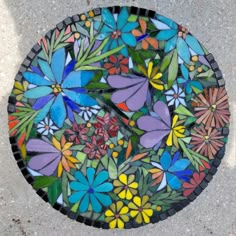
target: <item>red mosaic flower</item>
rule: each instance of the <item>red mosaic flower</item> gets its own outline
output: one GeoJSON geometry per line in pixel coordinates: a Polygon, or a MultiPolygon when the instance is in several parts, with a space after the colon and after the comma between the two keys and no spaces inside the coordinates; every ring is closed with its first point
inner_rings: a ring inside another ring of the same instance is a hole
{"type": "Polygon", "coordinates": [[[72,129],[69,129],[65,130],[65,135],[66,133],[69,137],[69,141],[72,142],[73,142],[77,145],[81,143],[81,139],[82,140],[86,141],[87,139],[87,132],[90,130],[84,125],[86,124],[78,124],[74,122],[72,125],[72,129]]]}
{"type": "Polygon", "coordinates": [[[195,99],[195,101],[192,105],[194,106],[195,116],[196,117],[198,118],[196,122],[198,124],[203,123],[206,127],[206,129],[210,129],[208,128],[213,127],[219,128],[222,127],[229,122],[229,116],[230,116],[228,100],[227,94],[225,88],[221,87],[219,88],[210,88],[209,90],[205,89],[204,92],[204,96],[203,94],[199,94],[195,99]]]}
{"type": "Polygon", "coordinates": [[[113,137],[117,136],[117,135],[119,128],[117,121],[118,121],[116,117],[111,117],[108,112],[104,115],[104,117],[98,116],[97,119],[97,123],[94,124],[95,129],[96,127],[95,134],[102,137],[103,137],[106,142],[109,138],[109,137],[113,137]]]}
{"type": "Polygon", "coordinates": [[[224,144],[225,143],[220,140],[224,137],[222,136],[220,136],[220,132],[216,129],[212,128],[210,128],[207,130],[205,130],[205,128],[201,126],[197,128],[192,129],[196,132],[191,132],[192,138],[190,144],[193,145],[193,150],[205,156],[209,157],[209,159],[214,159],[214,156],[220,149],[224,144]]]}
{"type": "Polygon", "coordinates": [[[126,73],[128,73],[128,58],[124,58],[123,55],[120,55],[116,56],[112,55],[108,58],[109,60],[110,61],[104,64],[104,68],[108,69],[109,74],[120,74],[121,72],[126,73]]]}
{"type": "Polygon", "coordinates": [[[93,158],[99,159],[107,153],[107,146],[102,138],[100,138],[97,140],[95,136],[92,136],[91,138],[91,142],[86,142],[85,147],[83,150],[84,153],[87,154],[89,159],[95,159],[93,158]]]}
{"type": "Polygon", "coordinates": [[[191,182],[184,182],[183,184],[183,188],[185,189],[183,193],[184,196],[187,197],[191,194],[202,181],[205,177],[205,173],[203,172],[199,172],[201,173],[195,173],[193,174],[193,178],[189,181],[191,182]]]}

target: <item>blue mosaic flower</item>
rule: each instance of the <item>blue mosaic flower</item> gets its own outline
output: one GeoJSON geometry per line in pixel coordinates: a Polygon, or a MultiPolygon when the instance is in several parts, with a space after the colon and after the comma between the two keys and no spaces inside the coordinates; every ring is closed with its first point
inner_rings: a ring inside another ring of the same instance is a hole
{"type": "MultiPolygon", "coordinates": [[[[126,45],[133,47],[137,44],[136,39],[132,34],[131,31],[138,26],[138,22],[128,22],[129,15],[127,9],[123,7],[117,18],[117,20],[115,19],[113,14],[106,8],[102,8],[102,19],[104,23],[104,25],[101,30],[101,33],[105,39],[105,37],[110,37],[110,38],[103,50],[103,52],[110,50],[108,49],[113,49],[125,44],[126,45]]],[[[120,51],[124,56],[128,56],[128,52],[127,47],[125,47],[120,51]]]]}
{"type": "Polygon", "coordinates": [[[155,162],[151,162],[152,165],[163,172],[162,179],[160,184],[157,190],[161,190],[168,184],[172,190],[177,190],[181,188],[181,179],[187,181],[189,181],[189,176],[191,176],[193,172],[191,171],[193,170],[186,170],[186,168],[190,165],[190,161],[187,159],[179,159],[180,155],[180,152],[176,152],[173,157],[173,160],[169,152],[165,151],[162,155],[160,159],[160,164],[155,162]]]}
{"type": "Polygon", "coordinates": [[[39,68],[32,66],[33,73],[29,71],[23,73],[24,78],[31,84],[30,89],[24,93],[24,97],[31,99],[37,99],[32,108],[35,110],[39,110],[39,112],[35,119],[35,123],[39,122],[44,119],[49,112],[52,120],[58,127],[62,127],[63,123],[67,116],[70,120],[74,121],[73,112],[71,111],[80,112],[79,106],[88,106],[86,107],[97,105],[97,101],[87,95],[86,91],[83,87],[93,78],[95,72],[87,71],[72,71],[76,62],[73,60],[66,64],[66,56],[65,49],[63,48],[56,51],[53,55],[51,64],[50,66],[46,60],[38,59],[39,68]]]}
{"type": "Polygon", "coordinates": [[[189,75],[189,71],[185,66],[184,64],[181,64],[180,68],[183,77],[181,77],[177,78],[177,83],[179,84],[183,84],[183,85],[185,89],[187,94],[191,94],[194,89],[195,94],[196,93],[200,93],[199,92],[203,91],[203,87],[202,87],[201,83],[195,80],[191,80],[190,76],[189,75]]]}
{"type": "Polygon", "coordinates": [[[187,29],[181,26],[180,26],[171,20],[160,15],[157,15],[157,20],[153,19],[152,21],[160,32],[158,33],[156,37],[157,39],[163,41],[161,40],[166,41],[165,48],[165,53],[167,53],[176,48],[179,56],[185,63],[189,63],[190,61],[191,54],[194,55],[198,54],[200,55],[204,55],[204,51],[197,39],[190,34],[187,30],[187,29]]]}
{"type": "Polygon", "coordinates": [[[112,202],[110,196],[106,193],[112,190],[114,185],[110,184],[112,183],[106,182],[108,178],[108,172],[104,170],[100,172],[95,176],[95,169],[91,168],[88,168],[86,174],[86,178],[81,171],[77,171],[75,174],[75,179],[76,177],[77,181],[72,181],[70,184],[70,188],[75,191],[69,198],[69,202],[72,203],[76,203],[80,201],[79,207],[79,211],[82,213],[87,211],[89,206],[90,203],[94,212],[101,212],[102,208],[102,204],[104,206],[109,206],[112,202]]]}

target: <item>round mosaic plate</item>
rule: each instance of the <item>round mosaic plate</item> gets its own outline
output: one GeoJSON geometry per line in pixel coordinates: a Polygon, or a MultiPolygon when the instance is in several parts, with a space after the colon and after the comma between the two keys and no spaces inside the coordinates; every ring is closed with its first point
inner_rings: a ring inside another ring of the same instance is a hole
{"type": "Polygon", "coordinates": [[[35,45],[25,59],[16,77],[14,86],[9,101],[9,130],[13,153],[20,169],[27,180],[42,198],[62,213],[80,222],[97,227],[108,228],[132,228],[166,219],[184,207],[201,193],[217,170],[225,151],[225,147],[229,130],[229,105],[222,75],[213,57],[186,28],[152,11],[130,7],[112,7],[92,10],[86,13],[69,17],[60,23],[35,45]]]}

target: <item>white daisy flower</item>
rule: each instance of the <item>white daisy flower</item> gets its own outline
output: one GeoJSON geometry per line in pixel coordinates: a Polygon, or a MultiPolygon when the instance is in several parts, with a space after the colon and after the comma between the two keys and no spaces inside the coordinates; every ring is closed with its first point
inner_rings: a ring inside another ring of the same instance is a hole
{"type": "Polygon", "coordinates": [[[49,133],[53,135],[54,131],[58,130],[58,126],[57,128],[53,123],[51,119],[47,119],[49,118],[47,116],[43,121],[39,122],[37,128],[37,132],[43,135],[48,135],[49,133]]]}
{"type": "Polygon", "coordinates": [[[165,93],[168,104],[168,106],[175,105],[175,109],[176,108],[181,104],[184,106],[186,106],[185,99],[185,94],[183,90],[179,87],[177,85],[173,85],[172,89],[166,92],[165,93]]]}
{"type": "Polygon", "coordinates": [[[91,117],[93,115],[97,114],[100,109],[100,106],[96,105],[89,107],[80,107],[81,110],[79,114],[85,121],[88,121],[91,117]]]}

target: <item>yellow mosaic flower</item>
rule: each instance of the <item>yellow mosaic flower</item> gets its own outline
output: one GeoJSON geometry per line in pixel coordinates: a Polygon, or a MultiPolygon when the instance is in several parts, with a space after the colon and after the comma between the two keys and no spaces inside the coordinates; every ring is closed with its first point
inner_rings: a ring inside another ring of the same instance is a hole
{"type": "Polygon", "coordinates": [[[133,202],[130,202],[128,205],[131,211],[130,212],[130,216],[136,219],[134,220],[139,224],[143,223],[143,222],[147,224],[148,223],[150,223],[150,218],[153,214],[153,210],[151,208],[151,204],[147,201],[149,201],[149,196],[145,195],[141,198],[137,196],[136,195],[133,199],[133,202]]]}
{"type": "Polygon", "coordinates": [[[176,115],[173,117],[172,124],[172,128],[167,139],[166,143],[168,146],[172,146],[173,144],[173,142],[176,147],[179,147],[178,142],[178,138],[184,138],[185,136],[184,134],[185,130],[185,126],[179,124],[183,123],[181,122],[183,121],[177,122],[179,118],[178,115],[176,115]]]}
{"type": "Polygon", "coordinates": [[[16,100],[18,101],[22,100],[23,96],[24,96],[24,92],[27,90],[29,83],[27,81],[23,81],[22,83],[18,81],[15,81],[14,86],[13,94],[16,95],[16,100]]]}
{"type": "Polygon", "coordinates": [[[122,201],[118,201],[118,202],[111,204],[110,209],[106,210],[105,213],[105,220],[108,224],[109,222],[109,226],[111,229],[116,228],[120,228],[120,229],[124,228],[124,222],[128,222],[129,220],[129,216],[128,218],[127,214],[129,210],[129,209],[126,205],[125,207],[122,201]]]}
{"type": "Polygon", "coordinates": [[[143,66],[139,65],[138,67],[142,72],[148,79],[150,84],[156,89],[158,90],[162,90],[164,89],[163,82],[159,79],[162,77],[162,73],[159,72],[159,68],[157,67],[153,68],[153,62],[149,62],[148,64],[148,68],[146,70],[143,66]]]}
{"type": "Polygon", "coordinates": [[[72,151],[68,149],[74,144],[71,142],[66,142],[65,137],[62,135],[60,143],[56,138],[52,137],[52,142],[55,148],[61,152],[61,159],[58,165],[58,174],[57,172],[58,177],[61,177],[63,170],[63,169],[68,172],[70,171],[70,168],[76,168],[75,164],[79,162],[76,158],[72,156],[72,151]]]}
{"type": "Polygon", "coordinates": [[[136,175],[131,175],[127,176],[126,174],[122,174],[119,176],[119,180],[113,180],[115,181],[113,183],[114,187],[118,187],[114,189],[114,193],[119,195],[118,196],[122,199],[132,200],[133,195],[137,194],[138,183],[136,182],[134,182],[135,176],[136,175]]]}

